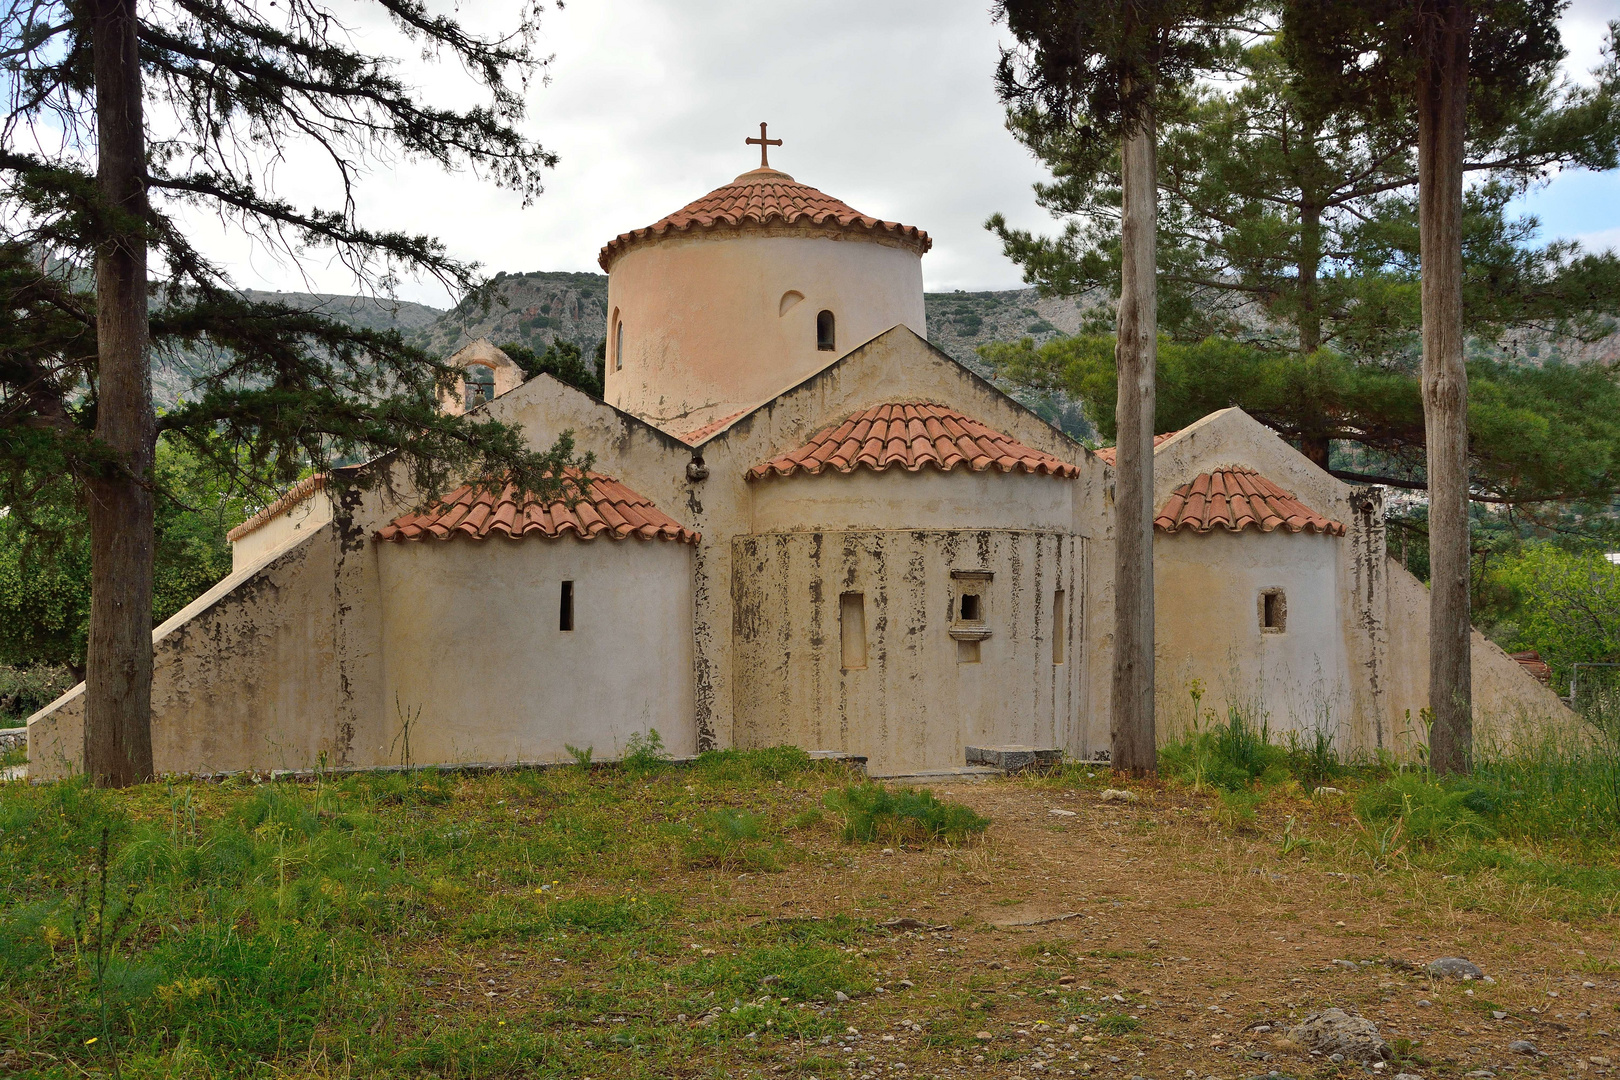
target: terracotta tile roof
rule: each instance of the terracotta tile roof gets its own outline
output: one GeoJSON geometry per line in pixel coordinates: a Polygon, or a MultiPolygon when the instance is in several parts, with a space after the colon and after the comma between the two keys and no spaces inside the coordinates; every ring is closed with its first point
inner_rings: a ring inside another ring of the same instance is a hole
{"type": "Polygon", "coordinates": [[[1517,662],[1525,671],[1544,685],[1551,685],[1552,671],[1550,666],[1540,655],[1538,651],[1530,650],[1510,654],[1511,658],[1517,662]]]}
{"type": "Polygon", "coordinates": [[[744,409],[727,416],[716,420],[683,434],[676,434],[675,437],[688,444],[694,446],[752,410],[744,409]]]}
{"type": "Polygon", "coordinates": [[[1219,528],[1236,533],[1252,526],[1262,532],[1269,533],[1280,527],[1295,533],[1304,531],[1341,536],[1347,531],[1342,523],[1322,517],[1299,502],[1293,495],[1251,469],[1231,467],[1201,474],[1188,483],[1176,488],[1154,521],[1156,527],[1171,534],[1186,528],[1198,534],[1207,534],[1219,528]]]}
{"type": "Polygon", "coordinates": [[[929,250],[932,242],[926,233],[917,228],[864,215],[844,203],[777,170],[765,168],[748,172],[648,227],[621,234],[601,249],[598,263],[605,272],[622,252],[638,242],[660,238],[668,234],[746,225],[796,224],[835,225],[846,230],[889,236],[922,254],[929,250]]]}
{"type": "Polygon", "coordinates": [[[326,473],[318,473],[300,480],[290,489],[270,504],[235,528],[227,533],[228,541],[235,542],[249,535],[325,488],[328,479],[326,473]]]}
{"type": "Polygon", "coordinates": [[[814,475],[827,470],[850,473],[863,466],[878,472],[894,467],[914,472],[930,465],[946,473],[962,465],[974,471],[1029,472],[1073,478],[1079,474],[1078,467],[1025,445],[955,410],[925,401],[879,405],[862,411],[822,431],[800,448],[753,467],[746,475],[751,480],[801,471],[814,475]]]}
{"type": "MultiPolygon", "coordinates": [[[[1106,447],[1094,451],[1094,455],[1110,466],[1114,466],[1116,462],[1116,455],[1117,447],[1106,447]]],[[[1178,432],[1173,431],[1155,436],[1154,441],[1155,450],[1163,443],[1174,436],[1178,432]]]]}
{"type": "Polygon", "coordinates": [[[643,540],[660,539],[696,544],[701,536],[663,513],[650,501],[613,478],[590,473],[587,494],[571,509],[563,499],[542,502],[529,496],[520,502],[516,487],[508,483],[499,493],[469,484],[461,486],[425,512],[402,515],[376,533],[379,541],[446,540],[460,536],[480,540],[495,536],[517,539],[532,537],[558,538],[568,533],[587,541],[604,535],[615,540],[632,536],[643,540]]]}

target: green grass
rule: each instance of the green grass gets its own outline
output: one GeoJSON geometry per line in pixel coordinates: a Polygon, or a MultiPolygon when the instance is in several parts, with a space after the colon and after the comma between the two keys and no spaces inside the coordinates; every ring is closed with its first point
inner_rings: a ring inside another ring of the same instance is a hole
{"type": "Polygon", "coordinates": [[[1532,889],[1535,903],[1570,916],[1610,913],[1620,907],[1620,870],[1613,870],[1620,841],[1620,745],[1599,716],[1587,732],[1477,749],[1471,775],[1445,778],[1386,756],[1345,761],[1323,734],[1272,733],[1253,707],[1230,704],[1224,721],[1206,709],[1200,723],[1160,748],[1161,774],[1186,788],[1214,793],[1209,817],[1231,832],[1252,832],[1263,826],[1262,809],[1271,801],[1283,804],[1277,851],[1283,856],[1362,864],[1380,872],[1413,867],[1461,877],[1475,894],[1458,902],[1496,908],[1503,903],[1493,895],[1532,889]],[[1317,801],[1303,809],[1296,800],[1327,781],[1350,790],[1353,828],[1307,826],[1302,819],[1332,817],[1331,808],[1317,801]]]}
{"type": "MultiPolygon", "coordinates": [[[[428,771],[295,783],[156,784],[115,794],[74,782],[0,786],[0,1001],[0,1045],[21,1053],[32,1076],[108,1075],[115,1059],[126,1076],[355,1075],[378,1076],[666,1076],[721,1053],[742,1061],[843,1030],[834,999],[872,992],[871,925],[842,916],[806,921],[746,918],[723,900],[729,874],[774,869],[803,857],[804,846],[841,847],[834,823],[807,816],[829,792],[861,791],[859,806],[881,807],[866,788],[847,789],[844,769],[789,750],[708,754],[687,768],[661,762],[654,747],[630,766],[466,777],[428,771]],[[704,889],[671,883],[671,871],[713,870],[704,889]]],[[[928,810],[911,838],[965,829],[964,808],[902,791],[896,806],[928,810]]]]}

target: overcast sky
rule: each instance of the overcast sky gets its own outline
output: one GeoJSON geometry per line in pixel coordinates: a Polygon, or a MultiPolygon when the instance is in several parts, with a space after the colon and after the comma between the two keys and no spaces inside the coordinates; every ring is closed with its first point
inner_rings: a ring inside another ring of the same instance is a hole
{"type": "MultiPolygon", "coordinates": [[[[590,270],[602,245],[621,231],[646,225],[758,164],[758,150],[743,143],[763,119],[786,145],[772,150],[771,164],[863,211],[927,229],[936,242],[922,265],[929,290],[1014,288],[1021,276],[981,225],[996,210],[1023,227],[1051,228],[1030,192],[1045,172],[1005,130],[990,79],[1002,37],[985,0],[574,0],[545,16],[542,51],[554,54],[549,85],[531,88],[529,131],[561,158],[541,198],[525,209],[514,196],[468,175],[447,176],[425,165],[374,171],[361,191],[366,224],[434,233],[457,255],[496,271],[590,270]]],[[[1564,175],[1526,200],[1551,235],[1578,237],[1595,246],[1620,247],[1620,175],[1564,175]]],[[[344,271],[315,262],[299,270],[201,221],[207,246],[249,287],[354,291],[344,271]]],[[[1564,25],[1572,75],[1596,65],[1605,19],[1620,17],[1620,0],[1575,0],[1564,25]]],[[[307,204],[323,192],[315,160],[293,159],[272,178],[277,195],[307,204]]],[[[405,69],[439,101],[464,101],[460,73],[411,61],[405,69]]],[[[403,282],[400,296],[444,307],[449,301],[435,284],[403,282]]],[[[390,37],[360,22],[360,42],[387,43],[390,37]]],[[[469,7],[482,18],[505,7],[495,0],[469,7]]]]}

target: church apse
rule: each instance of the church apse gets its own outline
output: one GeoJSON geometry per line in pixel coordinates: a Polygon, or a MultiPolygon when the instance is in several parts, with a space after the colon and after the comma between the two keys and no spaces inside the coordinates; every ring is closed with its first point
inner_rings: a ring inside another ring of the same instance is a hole
{"type": "Polygon", "coordinates": [[[1057,600],[1074,589],[1078,538],[1053,531],[873,531],[779,533],[738,537],[733,543],[736,742],[745,747],[784,744],[865,755],[874,776],[962,766],[966,745],[1020,743],[1071,748],[1084,736],[1077,722],[1081,664],[1054,643],[1079,642],[1078,613],[1057,600]]]}

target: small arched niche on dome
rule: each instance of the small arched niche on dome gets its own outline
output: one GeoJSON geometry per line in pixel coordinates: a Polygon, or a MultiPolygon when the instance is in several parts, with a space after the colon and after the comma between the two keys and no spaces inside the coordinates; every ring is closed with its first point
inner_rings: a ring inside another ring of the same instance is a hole
{"type": "Polygon", "coordinates": [[[817,349],[821,351],[834,351],[836,347],[835,316],[831,310],[823,310],[818,313],[816,320],[817,349]]]}
{"type": "Polygon", "coordinates": [[[613,352],[614,370],[622,370],[623,364],[624,330],[623,323],[618,308],[614,310],[612,322],[614,329],[613,352]]]}
{"type": "Polygon", "coordinates": [[[805,299],[804,293],[795,290],[787,290],[782,296],[779,303],[779,317],[784,316],[794,307],[805,299]]]}

